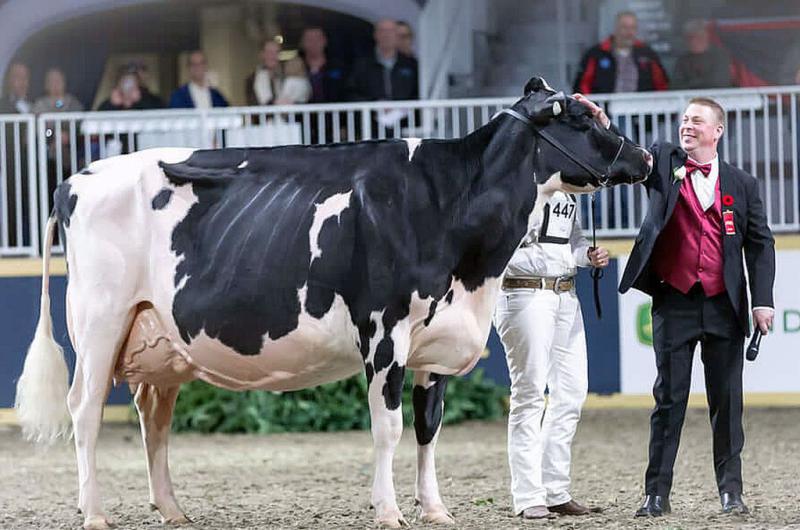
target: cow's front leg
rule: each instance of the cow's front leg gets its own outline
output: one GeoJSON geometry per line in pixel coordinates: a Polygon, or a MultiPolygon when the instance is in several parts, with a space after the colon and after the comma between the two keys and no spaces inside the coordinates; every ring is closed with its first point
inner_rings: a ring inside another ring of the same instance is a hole
{"type": "MultiPolygon", "coordinates": [[[[388,334],[376,336],[370,342],[369,354],[364,363],[368,382],[368,394],[375,459],[375,470],[371,501],[372,505],[376,511],[376,523],[392,528],[397,528],[408,525],[398,506],[393,481],[393,456],[402,434],[402,416],[401,403],[407,353],[407,339],[401,340],[406,344],[398,344],[388,334]]],[[[397,337],[397,333],[391,335],[397,337]]]]}
{"type": "Polygon", "coordinates": [[[415,492],[415,499],[421,508],[422,521],[434,523],[453,524],[455,521],[443,502],[440,496],[435,466],[435,447],[441,427],[443,412],[443,402],[448,376],[415,371],[412,395],[414,411],[414,424],[417,442],[417,472],[415,492]]]}

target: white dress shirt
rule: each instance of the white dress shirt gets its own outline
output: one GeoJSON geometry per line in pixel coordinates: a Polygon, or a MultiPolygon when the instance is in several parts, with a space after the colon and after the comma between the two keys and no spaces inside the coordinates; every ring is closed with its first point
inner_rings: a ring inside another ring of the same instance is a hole
{"type": "Polygon", "coordinates": [[[711,162],[711,169],[707,177],[699,170],[694,170],[690,176],[693,188],[700,204],[704,211],[708,210],[714,203],[716,186],[719,175],[719,160],[717,155],[711,162]]]}
{"type": "Polygon", "coordinates": [[[195,108],[204,109],[210,109],[212,106],[212,100],[210,88],[207,86],[200,86],[192,82],[188,84],[190,95],[194,104],[195,108]]]}
{"type": "Polygon", "coordinates": [[[586,267],[590,265],[588,254],[590,243],[583,235],[578,218],[578,203],[573,196],[556,190],[540,211],[535,210],[530,223],[531,228],[521,245],[513,255],[506,269],[507,277],[558,277],[575,275],[579,266],[586,267]]]}

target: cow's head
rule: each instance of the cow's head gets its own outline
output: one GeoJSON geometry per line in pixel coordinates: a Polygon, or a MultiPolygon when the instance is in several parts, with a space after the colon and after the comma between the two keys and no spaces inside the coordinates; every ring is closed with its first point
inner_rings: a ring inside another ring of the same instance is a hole
{"type": "Polygon", "coordinates": [[[593,119],[588,108],[574,99],[554,90],[541,77],[534,77],[525,86],[523,98],[511,107],[515,117],[529,120],[529,124],[535,131],[537,151],[535,166],[537,184],[547,183],[569,192],[591,192],[600,187],[639,182],[646,178],[652,167],[652,160],[646,150],[601,126],[593,119]]]}

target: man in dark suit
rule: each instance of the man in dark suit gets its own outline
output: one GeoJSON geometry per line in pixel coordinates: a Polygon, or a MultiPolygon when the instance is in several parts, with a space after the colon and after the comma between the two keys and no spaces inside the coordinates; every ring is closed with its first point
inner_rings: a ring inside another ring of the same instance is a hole
{"type": "Polygon", "coordinates": [[[400,53],[398,47],[397,28],[396,21],[385,19],[376,23],[374,34],[376,45],[375,51],[372,55],[358,59],[354,64],[350,78],[350,99],[354,101],[398,100],[413,100],[419,98],[417,65],[413,59],[400,53]]]}
{"type": "Polygon", "coordinates": [[[171,95],[169,102],[169,108],[198,108],[227,107],[229,103],[222,94],[208,83],[208,65],[205,53],[197,49],[188,55],[187,62],[189,77],[189,82],[175,89],[171,95]]]}
{"type": "MultiPolygon", "coordinates": [[[[698,341],[701,346],[713,439],[714,470],[724,513],[749,513],[742,499],[741,452],[745,440],[742,425],[742,380],[744,336],[749,335],[748,300],[744,270],[746,262],[755,326],[767,335],[773,319],[773,288],[775,268],[774,240],[767,224],[756,178],[718,159],[717,144],[723,133],[725,112],[719,104],[708,98],[691,99],[680,124],[680,147],[667,143],[656,143],[650,148],[655,168],[645,183],[650,204],[619,286],[621,294],[634,287],[652,296],[653,339],[658,373],[653,392],[657,404],[651,416],[649,462],[645,477],[645,499],[635,516],[659,516],[670,511],[669,499],[676,456],[689,393],[693,353],[698,341]]],[[[601,123],[608,124],[608,119],[600,108],[581,97],[601,123]]]]}

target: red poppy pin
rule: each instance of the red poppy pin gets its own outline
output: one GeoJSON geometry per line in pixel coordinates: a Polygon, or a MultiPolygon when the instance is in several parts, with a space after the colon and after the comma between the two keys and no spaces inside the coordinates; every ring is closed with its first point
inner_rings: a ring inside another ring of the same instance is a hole
{"type": "Polygon", "coordinates": [[[727,195],[723,195],[722,200],[723,205],[727,206],[731,206],[734,204],[734,200],[732,196],[733,195],[725,194],[727,195]]]}

